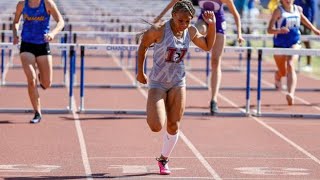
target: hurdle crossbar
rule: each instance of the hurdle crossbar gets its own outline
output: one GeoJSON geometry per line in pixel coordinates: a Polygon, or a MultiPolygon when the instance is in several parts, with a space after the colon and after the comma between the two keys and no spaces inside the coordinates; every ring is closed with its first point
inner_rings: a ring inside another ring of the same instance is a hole
{"type": "MultiPolygon", "coordinates": [[[[92,50],[115,51],[137,51],[139,45],[135,45],[127,44],[126,45],[120,44],[80,44],[81,56],[80,87],[80,112],[88,112],[114,113],[114,110],[94,110],[92,111],[85,108],[84,103],[85,102],[84,97],[84,88],[88,87],[101,88],[111,88],[117,86],[113,85],[93,85],[95,84],[88,85],[84,83],[84,79],[85,53],[86,50],[92,50]]],[[[243,114],[247,115],[250,111],[250,73],[250,63],[252,48],[250,47],[226,47],[224,51],[227,52],[243,53],[247,53],[247,76],[246,87],[242,89],[246,91],[246,108],[245,113],[234,113],[238,115],[243,114]]],[[[201,86],[187,86],[187,89],[208,89],[207,85],[202,84],[201,86]]],[[[138,83],[134,82],[132,85],[122,85],[117,87],[124,88],[136,88],[138,83]]],[[[206,77],[210,76],[209,75],[209,67],[208,69],[210,58],[208,51],[207,53],[207,64],[206,77]]],[[[196,52],[206,52],[201,49],[194,46],[189,47],[196,52]]],[[[195,113],[195,115],[202,115],[200,114],[195,113]]],[[[227,113],[223,113],[225,116],[227,113]]],[[[188,113],[191,114],[193,113],[188,113]]]]}
{"type": "MultiPolygon", "coordinates": [[[[12,113],[16,114],[14,113],[34,113],[34,110],[33,109],[23,108],[0,108],[0,113],[8,113],[8,114],[12,113]]],[[[41,109],[41,113],[46,114],[66,114],[70,113],[71,110],[70,107],[66,107],[65,109],[61,109],[49,108],[41,109]]]]}
{"type": "MultiPolygon", "coordinates": [[[[301,114],[283,113],[277,113],[279,114],[273,113],[262,113],[261,110],[261,94],[262,90],[261,86],[262,74],[262,59],[263,55],[267,54],[278,55],[293,55],[320,56],[320,51],[317,49],[299,49],[279,48],[258,48],[258,68],[257,89],[257,108],[255,112],[256,117],[257,116],[276,117],[317,117],[320,115],[318,114],[305,114],[299,113],[301,114]]],[[[314,91],[319,91],[319,89],[311,89],[314,91]]]]}
{"type": "MultiPolygon", "coordinates": [[[[68,108],[58,109],[43,109],[42,112],[47,113],[54,113],[56,114],[70,112],[73,108],[73,89],[74,85],[75,67],[75,58],[76,54],[75,52],[76,48],[76,44],[65,44],[53,43],[49,45],[53,48],[61,50],[66,50],[70,51],[70,60],[69,81],[69,85],[65,84],[54,84],[51,86],[56,87],[64,87],[68,86],[69,96],[69,103],[67,107],[68,108]]],[[[24,113],[32,111],[33,113],[33,110],[21,108],[2,108],[1,110],[0,108],[0,113],[24,113]]],[[[5,48],[9,49],[16,48],[16,46],[11,43],[0,43],[0,49],[4,49],[5,48]]],[[[14,86],[19,87],[27,86],[27,84],[19,83],[8,83],[2,82],[2,85],[14,86]]]]}
{"type": "MultiPolygon", "coordinates": [[[[81,109],[83,110],[77,112],[80,114],[103,114],[122,115],[141,115],[143,116],[147,115],[145,110],[133,110],[125,109],[121,110],[103,109],[81,109]]],[[[206,112],[202,112],[186,111],[185,113],[184,111],[184,116],[194,116],[198,117],[203,116],[208,116],[227,117],[246,117],[250,115],[244,112],[220,112],[214,113],[206,112]]]]}

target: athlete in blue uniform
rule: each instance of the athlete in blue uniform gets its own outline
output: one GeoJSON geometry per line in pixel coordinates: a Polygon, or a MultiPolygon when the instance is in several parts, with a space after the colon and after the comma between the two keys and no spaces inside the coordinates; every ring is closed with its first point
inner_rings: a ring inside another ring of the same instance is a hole
{"type": "Polygon", "coordinates": [[[37,87],[37,76],[39,78],[40,84],[43,89],[47,89],[51,86],[52,78],[52,58],[49,45],[49,42],[53,40],[56,34],[61,31],[64,26],[64,21],[53,0],[26,0],[22,1],[19,1],[16,8],[15,17],[13,23],[13,36],[14,38],[13,43],[18,44],[20,40],[18,33],[20,17],[23,16],[23,22],[21,38],[20,55],[21,61],[28,83],[28,92],[35,114],[34,118],[29,123],[39,123],[41,119],[41,110],[40,99],[37,87]],[[55,28],[50,31],[49,23],[51,14],[57,23],[55,28]],[[37,75],[36,67],[38,68],[39,74],[37,75]]]}
{"type": "MultiPolygon", "coordinates": [[[[201,8],[201,13],[195,25],[201,34],[207,34],[207,26],[206,22],[202,20],[202,13],[205,11],[213,11],[215,15],[216,19],[216,40],[212,49],[211,58],[211,91],[210,112],[214,113],[218,112],[218,104],[217,104],[220,85],[222,76],[221,69],[221,64],[222,54],[225,44],[226,37],[225,35],[226,25],[224,12],[223,5],[226,4],[229,10],[233,16],[237,27],[237,33],[238,37],[237,40],[240,44],[245,41],[242,37],[240,18],[240,16],[235,7],[233,0],[198,0],[199,7],[201,8]]],[[[165,13],[172,7],[174,3],[180,0],[172,0],[167,6],[160,14],[155,20],[157,23],[165,13]]]]}
{"type": "Polygon", "coordinates": [[[185,108],[186,94],[185,71],[185,66],[184,61],[191,41],[197,46],[206,51],[210,51],[215,40],[216,31],[215,30],[215,19],[213,11],[205,11],[203,14],[203,19],[208,25],[208,35],[202,36],[194,26],[190,26],[191,21],[195,14],[195,10],[191,2],[187,0],[180,0],[173,7],[172,14],[172,18],[164,24],[159,27],[152,27],[144,33],[138,52],[138,69],[137,80],[144,84],[148,83],[149,87],[147,105],[147,122],[151,130],[159,133],[167,121],[166,131],[164,138],[164,142],[160,157],[157,159],[160,170],[160,174],[171,174],[167,163],[168,159],[179,137],[179,128],[185,108]],[[151,44],[154,44],[153,57],[153,66],[148,79],[144,71],[144,63],[147,51],[151,44]]]}
{"type": "MultiPolygon", "coordinates": [[[[292,48],[297,49],[301,48],[300,43],[300,30],[299,30],[301,21],[307,28],[312,30],[315,34],[320,35],[320,31],[314,27],[310,21],[303,15],[301,7],[293,4],[293,0],[280,0],[281,4],[273,13],[268,26],[268,33],[274,34],[274,47],[283,48],[292,48]]],[[[294,95],[296,87],[297,82],[297,78],[294,65],[294,60],[297,59],[297,56],[280,55],[273,55],[278,69],[275,73],[275,85],[278,90],[281,90],[281,78],[285,76],[287,77],[287,82],[288,92],[286,96],[287,101],[288,105],[294,105],[294,95]]]]}

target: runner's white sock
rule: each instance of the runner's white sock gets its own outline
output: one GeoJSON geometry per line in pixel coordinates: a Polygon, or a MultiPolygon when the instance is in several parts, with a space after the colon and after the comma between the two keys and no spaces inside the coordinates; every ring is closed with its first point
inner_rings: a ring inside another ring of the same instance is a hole
{"type": "Polygon", "coordinates": [[[165,157],[169,157],[171,153],[174,148],[176,143],[177,143],[179,135],[179,131],[174,135],[170,135],[167,131],[164,135],[163,139],[164,141],[161,154],[165,157]]]}

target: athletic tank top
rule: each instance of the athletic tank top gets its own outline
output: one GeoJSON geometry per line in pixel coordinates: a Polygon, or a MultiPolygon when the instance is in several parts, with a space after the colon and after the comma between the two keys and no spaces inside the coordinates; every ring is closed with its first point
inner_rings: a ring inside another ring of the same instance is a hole
{"type": "Polygon", "coordinates": [[[190,41],[190,37],[188,31],[188,29],[184,30],[182,39],[177,39],[173,34],[170,24],[170,20],[165,23],[165,27],[163,40],[159,43],[155,43],[154,47],[153,60],[153,66],[149,76],[150,79],[157,82],[162,82],[166,83],[171,82],[177,82],[185,79],[185,68],[184,59],[186,56],[189,47],[190,41]]]}
{"type": "Polygon", "coordinates": [[[44,0],[41,0],[40,4],[38,7],[34,8],[29,7],[29,0],[25,0],[24,8],[22,12],[24,23],[23,21],[22,37],[22,41],[30,43],[39,44],[41,44],[46,43],[44,39],[44,35],[48,33],[50,28],[49,24],[50,20],[50,15],[47,13],[44,0]]]}
{"type": "Polygon", "coordinates": [[[293,45],[299,43],[300,39],[300,30],[299,32],[300,24],[300,13],[297,6],[295,5],[294,4],[293,12],[287,12],[282,6],[278,6],[281,12],[281,16],[275,23],[275,27],[276,29],[280,29],[282,27],[287,27],[289,30],[289,32],[285,34],[278,34],[274,36],[274,46],[278,47],[282,47],[289,48],[293,45]]]}
{"type": "MultiPolygon", "coordinates": [[[[199,6],[201,9],[201,15],[204,11],[208,10],[210,11],[214,11],[214,12],[216,19],[217,23],[221,23],[221,22],[225,21],[223,6],[223,3],[219,0],[199,0],[199,6]]],[[[202,17],[200,14],[199,18],[202,19],[202,17]]]]}

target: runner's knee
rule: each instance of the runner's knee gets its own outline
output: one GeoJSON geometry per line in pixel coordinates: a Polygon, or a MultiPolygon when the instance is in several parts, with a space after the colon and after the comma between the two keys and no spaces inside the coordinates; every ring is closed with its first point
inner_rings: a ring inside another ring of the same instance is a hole
{"type": "Polygon", "coordinates": [[[44,89],[46,89],[52,86],[50,85],[52,84],[51,81],[47,81],[45,82],[41,82],[41,86],[42,85],[44,89]]]}
{"type": "Polygon", "coordinates": [[[172,122],[168,121],[167,124],[167,131],[172,134],[173,133],[174,133],[178,132],[179,126],[179,122],[172,122]]]}
{"type": "Polygon", "coordinates": [[[151,131],[156,132],[157,132],[161,131],[162,127],[161,123],[159,122],[160,123],[152,122],[149,120],[147,120],[147,122],[151,130],[151,131]]]}

